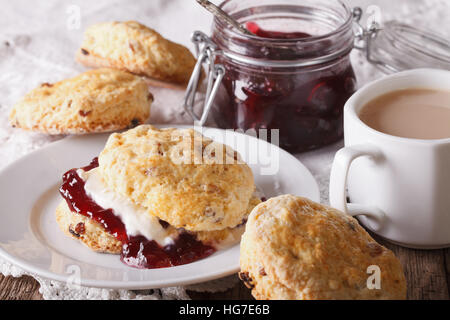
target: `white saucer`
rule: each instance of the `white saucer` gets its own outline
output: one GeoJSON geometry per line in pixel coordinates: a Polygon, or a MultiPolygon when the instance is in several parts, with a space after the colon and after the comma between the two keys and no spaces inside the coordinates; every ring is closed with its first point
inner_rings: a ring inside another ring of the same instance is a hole
{"type": "MultiPolygon", "coordinates": [[[[55,208],[61,199],[58,191],[63,173],[72,168],[87,165],[104,147],[108,134],[100,134],[67,138],[51,144],[20,159],[0,172],[0,256],[5,259],[38,276],[85,286],[122,289],[146,289],[191,284],[219,278],[235,273],[239,270],[239,245],[221,250],[204,259],[190,264],[168,268],[147,270],[134,269],[123,264],[117,255],[95,253],[78,242],[67,237],[59,230],[54,217],[55,208]]],[[[294,157],[285,151],[273,145],[250,136],[230,131],[224,136],[225,131],[220,129],[204,128],[203,134],[211,137],[220,142],[231,144],[236,140],[237,144],[232,146],[247,160],[246,155],[254,155],[259,152],[267,155],[253,164],[249,163],[253,171],[256,184],[267,197],[288,193],[307,197],[315,201],[319,201],[319,191],[316,181],[308,170],[294,157]],[[279,160],[279,168],[275,174],[267,175],[261,174],[261,168],[276,164],[279,160]]]]}

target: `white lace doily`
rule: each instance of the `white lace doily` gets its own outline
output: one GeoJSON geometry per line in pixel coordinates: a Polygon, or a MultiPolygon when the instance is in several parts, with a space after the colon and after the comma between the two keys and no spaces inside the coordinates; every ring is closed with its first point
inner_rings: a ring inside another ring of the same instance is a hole
{"type": "MultiPolygon", "coordinates": [[[[169,38],[193,48],[189,41],[192,30],[201,30],[208,33],[211,20],[210,15],[192,1],[180,0],[136,0],[131,2],[126,0],[98,0],[94,1],[82,0],[68,2],[56,0],[40,1],[39,5],[31,6],[29,0],[16,0],[2,2],[2,12],[7,13],[3,15],[0,24],[0,169],[22,156],[53,141],[63,138],[62,136],[52,137],[11,128],[8,123],[7,118],[10,108],[26,92],[44,82],[52,82],[75,75],[84,69],[75,63],[73,57],[82,38],[82,33],[86,26],[95,22],[117,20],[137,20],[154,28],[169,38]],[[80,13],[81,21],[73,20],[77,12],[80,13]],[[181,20],[183,25],[176,25],[181,20]]],[[[189,299],[186,290],[214,292],[223,291],[235,286],[238,280],[236,275],[217,280],[186,287],[177,287],[140,291],[114,290],[82,287],[78,288],[59,282],[42,279],[31,274],[41,285],[40,291],[45,299],[189,299]]],[[[439,31],[448,37],[450,33],[449,20],[450,0],[408,0],[396,1],[380,0],[375,3],[382,9],[381,13],[384,20],[393,19],[439,31]]],[[[182,115],[180,109],[183,93],[165,89],[154,89],[155,102],[152,106],[152,123],[190,123],[190,119],[182,115]]],[[[310,170],[318,181],[323,202],[328,203],[328,186],[330,169],[335,152],[342,146],[342,142],[319,150],[306,153],[297,156],[310,170]]],[[[366,62],[363,56],[357,52],[352,52],[352,59],[360,86],[383,75],[366,62]]],[[[28,273],[0,259],[0,272],[6,276],[19,277],[28,273]]],[[[372,1],[362,0],[353,0],[349,4],[366,6],[372,1]]]]}

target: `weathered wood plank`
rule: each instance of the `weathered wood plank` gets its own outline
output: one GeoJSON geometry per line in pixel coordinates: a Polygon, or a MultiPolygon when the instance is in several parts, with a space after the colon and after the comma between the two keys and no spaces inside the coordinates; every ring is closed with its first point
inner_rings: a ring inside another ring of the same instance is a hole
{"type": "Polygon", "coordinates": [[[35,279],[29,276],[24,276],[19,278],[15,278],[10,276],[6,277],[0,274],[0,300],[40,300],[43,298],[39,292],[40,285],[35,279]]]}
{"type": "Polygon", "coordinates": [[[446,248],[448,249],[444,249],[444,255],[446,274],[447,284],[447,288],[449,296],[450,296],[450,248],[446,248]]]}
{"type": "MultiPolygon", "coordinates": [[[[41,300],[42,296],[39,292],[39,283],[31,277],[25,276],[18,278],[0,276],[0,300],[41,300]]],[[[227,299],[238,300],[246,300],[253,299],[249,291],[240,281],[236,286],[224,292],[212,293],[189,291],[189,295],[192,299],[213,300],[227,299]]]]}
{"type": "MultiPolygon", "coordinates": [[[[400,260],[404,268],[408,286],[408,299],[449,299],[450,277],[450,249],[438,250],[414,250],[401,247],[393,244],[374,236],[378,241],[393,251],[400,260]]],[[[0,300],[6,299],[8,300],[25,299],[38,300],[43,298],[39,292],[39,283],[31,277],[25,276],[20,278],[6,277],[0,275],[0,300]]],[[[188,292],[192,299],[222,299],[245,300],[252,299],[250,292],[241,282],[233,288],[221,293],[214,293],[188,292]]]]}
{"type": "Polygon", "coordinates": [[[240,282],[232,288],[224,292],[213,293],[201,292],[196,292],[188,291],[189,296],[194,300],[254,300],[249,289],[245,287],[243,283],[240,282]]]}
{"type": "Polygon", "coordinates": [[[393,251],[395,255],[399,258],[403,266],[407,283],[407,298],[415,300],[426,300],[449,299],[449,294],[446,269],[445,264],[444,250],[418,250],[410,249],[395,245],[376,236],[373,236],[377,241],[393,251]]]}

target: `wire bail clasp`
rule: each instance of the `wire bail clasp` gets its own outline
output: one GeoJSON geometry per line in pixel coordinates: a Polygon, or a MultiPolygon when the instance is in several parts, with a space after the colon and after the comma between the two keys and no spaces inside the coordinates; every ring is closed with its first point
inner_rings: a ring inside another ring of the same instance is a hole
{"type": "Polygon", "coordinates": [[[363,10],[359,7],[352,8],[352,12],[354,23],[354,48],[361,51],[365,52],[366,60],[370,63],[376,65],[382,69],[389,72],[398,72],[398,69],[390,65],[379,60],[373,58],[372,53],[374,40],[377,38],[379,32],[382,31],[380,24],[374,21],[366,28],[362,26],[360,22],[363,14],[363,10]]]}
{"type": "Polygon", "coordinates": [[[184,108],[194,121],[195,125],[203,126],[206,121],[213,102],[225,73],[225,68],[220,64],[215,64],[215,58],[220,53],[212,40],[202,32],[196,30],[192,35],[191,40],[194,44],[197,57],[197,61],[186,89],[184,101],[184,108]],[[206,92],[203,109],[201,117],[198,117],[195,113],[194,109],[195,99],[199,84],[202,78],[203,65],[206,65],[206,71],[207,83],[206,92]]]}

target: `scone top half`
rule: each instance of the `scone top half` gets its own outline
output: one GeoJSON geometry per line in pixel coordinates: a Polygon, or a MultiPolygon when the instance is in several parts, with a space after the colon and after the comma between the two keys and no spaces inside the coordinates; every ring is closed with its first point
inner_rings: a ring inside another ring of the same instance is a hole
{"type": "Polygon", "coordinates": [[[316,203],[308,199],[291,195],[283,195],[271,199],[256,206],[250,214],[241,242],[240,273],[241,279],[252,289],[252,294],[259,299],[376,299],[404,299],[406,295],[406,282],[400,262],[391,251],[380,245],[358,224],[357,220],[333,208],[316,203]],[[367,282],[371,273],[367,269],[371,266],[380,270],[380,288],[368,287],[367,282]]]}
{"type": "Polygon", "coordinates": [[[245,218],[250,201],[255,189],[252,171],[245,163],[241,162],[236,152],[203,136],[192,129],[158,129],[148,125],[143,125],[123,133],[115,133],[111,135],[99,157],[99,171],[107,186],[116,192],[143,207],[151,214],[177,228],[183,228],[189,231],[211,231],[234,227],[242,223],[245,218]]]}
{"type": "Polygon", "coordinates": [[[163,81],[184,85],[188,82],[193,69],[196,63],[196,60],[190,51],[185,47],[166,39],[154,30],[143,25],[135,21],[127,21],[125,22],[108,22],[100,23],[90,26],[85,32],[84,39],[80,49],[77,54],[76,59],[81,63],[87,66],[94,67],[111,67],[129,71],[136,74],[163,81]]]}

